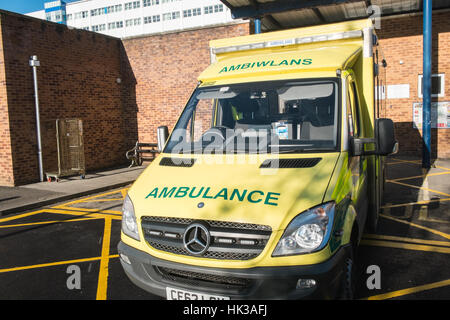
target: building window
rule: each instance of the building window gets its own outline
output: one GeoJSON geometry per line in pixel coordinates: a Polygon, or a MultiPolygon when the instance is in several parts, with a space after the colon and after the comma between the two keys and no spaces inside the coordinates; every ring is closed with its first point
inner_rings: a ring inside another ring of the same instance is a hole
{"type": "Polygon", "coordinates": [[[168,3],[179,1],[183,1],[181,0],[162,0],[162,2],[163,4],[168,3]]]}
{"type": "Polygon", "coordinates": [[[75,13],[74,18],[75,19],[84,19],[88,17],[88,11],[81,11],[83,12],[79,12],[75,13]]]}
{"type": "Polygon", "coordinates": [[[223,4],[218,4],[220,5],[214,5],[214,12],[223,12],[223,4]]]}
{"type": "Polygon", "coordinates": [[[67,21],[73,20],[72,19],[72,14],[68,14],[67,17],[67,21]]]}
{"type": "Polygon", "coordinates": [[[123,28],[123,21],[118,21],[116,22],[108,23],[108,29],[110,30],[114,29],[123,28]]]}
{"type": "Polygon", "coordinates": [[[193,11],[193,16],[197,16],[201,15],[201,8],[196,8],[192,9],[193,11]]]}
{"type": "MultiPolygon", "coordinates": [[[[432,97],[444,97],[445,95],[445,74],[441,73],[443,74],[432,74],[432,85],[431,92],[432,97]]],[[[423,98],[423,76],[421,73],[418,78],[418,94],[419,98],[423,98]]]]}
{"type": "Polygon", "coordinates": [[[180,18],[180,13],[179,11],[175,11],[177,12],[165,13],[163,15],[163,21],[175,20],[176,19],[180,18]]]}
{"type": "Polygon", "coordinates": [[[209,14],[213,13],[213,6],[208,6],[204,7],[204,14],[209,14]]]}
{"type": "Polygon", "coordinates": [[[103,8],[103,9],[105,13],[106,14],[115,13],[113,12],[118,12],[122,11],[122,5],[120,4],[121,5],[110,6],[103,8]]]}
{"type": "Polygon", "coordinates": [[[101,25],[96,25],[92,26],[92,31],[98,32],[101,31],[105,31],[106,29],[106,25],[104,24],[99,24],[101,25]]]}
{"type": "Polygon", "coordinates": [[[103,8],[99,8],[91,10],[91,16],[99,16],[107,13],[108,9],[104,7],[103,8]]]}
{"type": "Polygon", "coordinates": [[[125,10],[130,10],[140,8],[140,1],[135,1],[131,2],[125,3],[125,10]]]}
{"type": "Polygon", "coordinates": [[[160,22],[160,15],[153,15],[155,16],[150,16],[144,17],[144,24],[146,24],[160,22]]]}
{"type": "Polygon", "coordinates": [[[141,18],[135,18],[134,20],[134,24],[135,26],[140,25],[141,25],[141,18]]]}
{"type": "Polygon", "coordinates": [[[190,9],[186,10],[183,10],[183,16],[184,18],[191,17],[192,15],[192,10],[190,9]]]}
{"type": "Polygon", "coordinates": [[[143,0],[143,7],[153,6],[155,5],[159,5],[159,1],[161,0],[143,0]]]}

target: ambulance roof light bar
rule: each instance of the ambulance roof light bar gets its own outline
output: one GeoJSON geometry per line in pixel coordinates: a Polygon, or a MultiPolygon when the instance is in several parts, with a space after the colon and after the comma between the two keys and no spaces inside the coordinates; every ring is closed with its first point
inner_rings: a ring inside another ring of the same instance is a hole
{"type": "Polygon", "coordinates": [[[215,48],[210,48],[213,55],[232,52],[251,50],[274,47],[286,46],[298,44],[304,44],[318,42],[337,40],[345,39],[360,38],[363,36],[363,32],[360,30],[355,30],[351,31],[348,31],[324,35],[320,35],[304,37],[278,40],[270,41],[248,44],[232,46],[215,48]]]}

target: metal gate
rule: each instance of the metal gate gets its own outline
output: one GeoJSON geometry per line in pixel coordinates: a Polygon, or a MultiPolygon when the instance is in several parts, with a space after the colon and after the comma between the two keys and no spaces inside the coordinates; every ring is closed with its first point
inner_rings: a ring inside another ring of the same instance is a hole
{"type": "Polygon", "coordinates": [[[54,178],[58,181],[60,177],[69,176],[79,174],[83,179],[85,176],[85,162],[83,138],[83,127],[81,119],[57,119],[56,124],[57,150],[58,160],[58,172],[46,172],[47,180],[50,181],[54,178]]]}

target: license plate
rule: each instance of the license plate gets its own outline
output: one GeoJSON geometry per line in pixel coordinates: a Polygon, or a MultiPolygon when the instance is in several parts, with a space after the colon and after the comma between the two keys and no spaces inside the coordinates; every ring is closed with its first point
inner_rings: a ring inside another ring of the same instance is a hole
{"type": "Polygon", "coordinates": [[[230,298],[229,297],[213,295],[195,292],[181,290],[167,287],[166,289],[167,299],[168,300],[230,300],[230,298]]]}

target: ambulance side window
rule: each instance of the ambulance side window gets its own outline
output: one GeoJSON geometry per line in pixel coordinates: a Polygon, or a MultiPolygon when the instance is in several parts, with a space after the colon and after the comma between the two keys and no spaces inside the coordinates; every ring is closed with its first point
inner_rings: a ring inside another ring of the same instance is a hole
{"type": "Polygon", "coordinates": [[[350,93],[350,91],[348,91],[347,94],[347,116],[348,126],[349,136],[352,137],[354,136],[353,116],[352,113],[352,105],[353,105],[350,93]]]}
{"type": "Polygon", "coordinates": [[[354,112],[354,121],[356,130],[355,131],[357,136],[361,138],[362,129],[361,125],[360,108],[359,101],[358,92],[355,81],[351,81],[351,89],[353,94],[354,102],[353,108],[354,112]]]}
{"type": "Polygon", "coordinates": [[[349,134],[351,137],[356,136],[354,137],[359,137],[360,136],[359,115],[359,105],[355,89],[355,84],[352,80],[350,87],[347,93],[347,98],[348,102],[347,107],[348,120],[349,134]]]}

